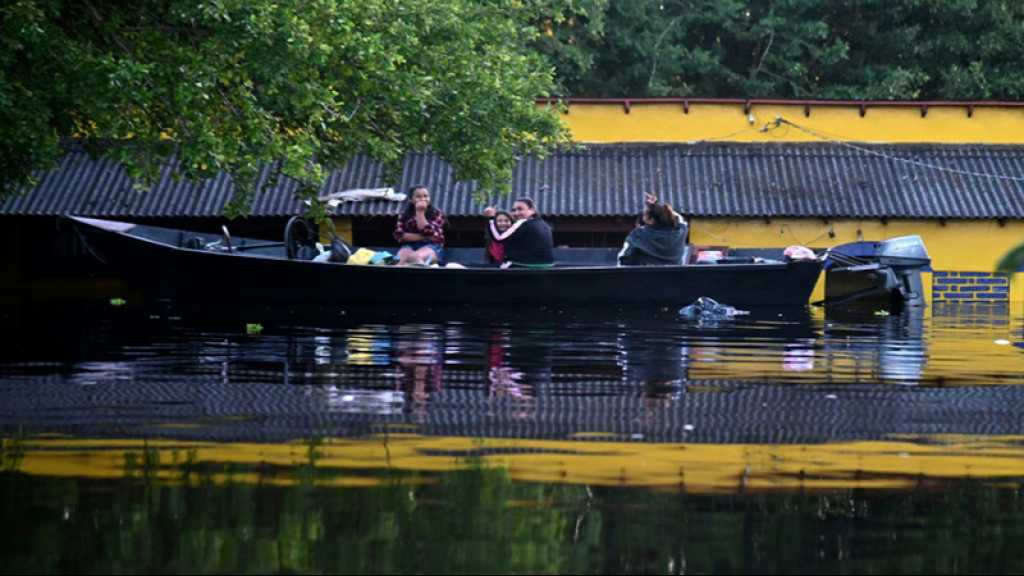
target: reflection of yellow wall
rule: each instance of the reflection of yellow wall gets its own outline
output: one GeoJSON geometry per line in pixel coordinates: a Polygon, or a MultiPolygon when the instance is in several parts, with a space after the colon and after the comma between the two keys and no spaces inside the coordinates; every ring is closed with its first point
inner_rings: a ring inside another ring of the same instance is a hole
{"type": "MultiPolygon", "coordinates": [[[[771,341],[754,353],[737,355],[734,341],[719,347],[712,339],[689,347],[688,379],[692,382],[687,391],[700,393],[705,390],[704,385],[714,386],[716,381],[805,382],[812,385],[824,382],[871,382],[886,381],[886,369],[900,368],[919,360],[922,371],[917,379],[910,373],[901,374],[907,384],[980,385],[1011,384],[1021,382],[1022,350],[1014,346],[996,344],[998,340],[1019,341],[1020,321],[1013,319],[1019,308],[1012,309],[1008,315],[1001,311],[993,312],[993,317],[968,314],[935,315],[934,306],[923,310],[920,350],[909,350],[910,356],[894,357],[904,353],[898,341],[880,339],[876,350],[862,344],[856,351],[844,348],[840,340],[832,339],[833,348],[821,347],[822,339],[815,338],[816,348],[807,347],[808,356],[800,356],[799,343],[771,341]],[[888,353],[888,358],[879,357],[888,353]]],[[[824,322],[824,310],[816,307],[811,309],[819,326],[824,322]]],[[[896,317],[878,321],[891,321],[898,331],[909,324],[896,317]]]]}
{"type": "MultiPolygon", "coordinates": [[[[813,357],[787,356],[787,350],[760,350],[747,356],[737,355],[734,348],[718,348],[711,344],[689,347],[688,376],[692,382],[707,382],[712,384],[697,384],[686,388],[691,393],[703,392],[716,381],[789,382],[805,382],[811,386],[823,382],[849,383],[886,381],[886,369],[905,369],[919,359],[912,357],[899,358],[900,364],[893,358],[879,358],[884,354],[899,355],[901,351],[897,344],[882,340],[875,351],[859,349],[859,355],[843,349],[813,351],[813,357]]],[[[1014,339],[1008,326],[977,327],[971,339],[935,338],[926,333],[922,338],[920,363],[921,373],[916,379],[911,372],[900,373],[903,384],[982,385],[1015,384],[1021,380],[1022,351],[1014,346],[995,344],[996,339],[1014,339]]],[[[935,326],[937,320],[931,319],[931,326],[935,326]]]]}
{"type": "MultiPolygon", "coordinates": [[[[859,240],[880,240],[906,235],[916,234],[921,236],[929,252],[934,270],[991,272],[1002,255],[1024,240],[1024,221],[1009,221],[1002,225],[992,220],[948,221],[944,224],[936,220],[890,220],[884,224],[879,220],[832,220],[783,218],[779,219],[695,218],[691,223],[691,242],[700,245],[725,245],[736,247],[781,246],[796,244],[812,247],[827,247],[859,240]]],[[[1011,300],[1024,301],[1024,283],[1018,278],[1011,285],[1011,300]]],[[[824,297],[824,274],[811,297],[816,300],[824,297]]],[[[931,301],[931,275],[923,277],[926,300],[931,301]]]]}
{"type": "MultiPolygon", "coordinates": [[[[926,478],[1016,479],[1024,476],[1024,453],[1018,437],[928,437],[924,443],[903,440],[793,445],[644,443],[609,441],[567,441],[423,436],[403,434],[354,439],[328,439],[316,447],[318,469],[336,472],[316,482],[323,485],[369,486],[381,480],[351,471],[378,469],[409,471],[451,471],[471,465],[466,456],[481,453],[484,464],[505,466],[514,480],[612,486],[626,485],[695,492],[721,492],[855,488],[912,488],[926,478]]],[[[212,443],[185,444],[180,441],[136,440],[43,439],[19,442],[19,449],[26,451],[18,470],[26,474],[73,477],[123,477],[126,473],[126,455],[155,449],[161,466],[150,473],[167,481],[181,480],[183,471],[171,463],[183,464],[190,451],[193,465],[204,462],[216,468],[229,463],[247,470],[228,476],[214,476],[217,481],[295,483],[294,471],[276,469],[267,477],[255,470],[265,464],[290,468],[308,463],[308,445],[299,442],[282,444],[212,443]]]]}
{"type": "Polygon", "coordinates": [[[750,123],[741,103],[690,103],[688,115],[681,103],[632,103],[628,115],[620,102],[571,104],[568,113],[562,116],[576,141],[598,143],[627,142],[684,142],[708,139],[742,142],[796,142],[821,140],[791,127],[782,127],[765,132],[757,131],[780,116],[799,125],[841,140],[888,143],[976,143],[1003,144],[1024,143],[1024,111],[1018,107],[976,107],[969,118],[966,105],[930,107],[923,118],[919,107],[869,106],[862,118],[859,106],[811,106],[809,117],[804,116],[804,105],[753,104],[750,109],[755,121],[750,123]]]}

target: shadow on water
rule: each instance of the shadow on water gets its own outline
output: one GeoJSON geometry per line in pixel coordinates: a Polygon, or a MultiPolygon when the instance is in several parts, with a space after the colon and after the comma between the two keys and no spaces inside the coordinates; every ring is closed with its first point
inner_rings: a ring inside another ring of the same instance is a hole
{"type": "Polygon", "coordinates": [[[96,303],[22,311],[17,337],[0,353],[0,518],[20,535],[0,540],[1,571],[89,572],[611,572],[1018,572],[1024,569],[1021,481],[1024,476],[1021,317],[1001,308],[940,308],[896,316],[822,314],[814,310],[765,311],[716,323],[688,321],[671,310],[219,310],[198,315],[96,303]]]}

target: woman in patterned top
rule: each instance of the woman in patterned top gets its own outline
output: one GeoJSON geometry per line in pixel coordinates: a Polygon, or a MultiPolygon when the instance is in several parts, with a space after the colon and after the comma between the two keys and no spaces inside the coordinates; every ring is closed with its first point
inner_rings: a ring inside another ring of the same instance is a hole
{"type": "Polygon", "coordinates": [[[429,190],[424,186],[415,186],[410,191],[409,199],[403,212],[399,215],[393,236],[400,245],[398,253],[398,265],[429,265],[437,262],[443,258],[444,235],[443,228],[446,222],[443,212],[431,205],[429,190]]]}

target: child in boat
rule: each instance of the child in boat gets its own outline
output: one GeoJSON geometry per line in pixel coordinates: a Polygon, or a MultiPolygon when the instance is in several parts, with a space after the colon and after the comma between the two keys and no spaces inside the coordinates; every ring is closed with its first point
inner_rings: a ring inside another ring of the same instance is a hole
{"type": "Polygon", "coordinates": [[[682,258],[686,248],[688,229],[686,221],[672,209],[669,203],[659,203],[656,197],[651,194],[645,194],[645,207],[641,217],[642,225],[637,226],[627,237],[618,256],[618,265],[677,265],[682,263],[682,258]]]}
{"type": "Polygon", "coordinates": [[[408,202],[397,220],[394,237],[399,244],[398,265],[431,265],[443,259],[444,233],[443,229],[446,222],[443,211],[431,205],[429,190],[424,186],[414,186],[410,191],[408,202]]]}
{"type": "Polygon", "coordinates": [[[513,266],[538,267],[549,267],[554,265],[552,233],[548,224],[542,219],[533,199],[524,197],[514,200],[512,214],[514,222],[505,232],[499,232],[492,226],[491,233],[495,239],[504,242],[506,259],[501,268],[513,266]]]}
{"type": "MultiPolygon", "coordinates": [[[[499,265],[505,261],[505,246],[503,240],[498,240],[492,231],[489,221],[485,228],[485,259],[488,263],[499,265]]],[[[506,232],[512,225],[512,218],[511,214],[503,210],[495,211],[492,220],[494,224],[494,229],[500,234],[506,232]]]]}

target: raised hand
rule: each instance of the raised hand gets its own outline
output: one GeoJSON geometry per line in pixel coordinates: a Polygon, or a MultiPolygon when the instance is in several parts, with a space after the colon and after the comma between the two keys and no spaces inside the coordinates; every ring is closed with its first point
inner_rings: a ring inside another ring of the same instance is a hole
{"type": "Polygon", "coordinates": [[[422,198],[416,200],[414,204],[415,214],[415,220],[418,226],[421,231],[425,230],[428,226],[428,222],[426,216],[426,211],[429,205],[429,200],[422,198]]]}

